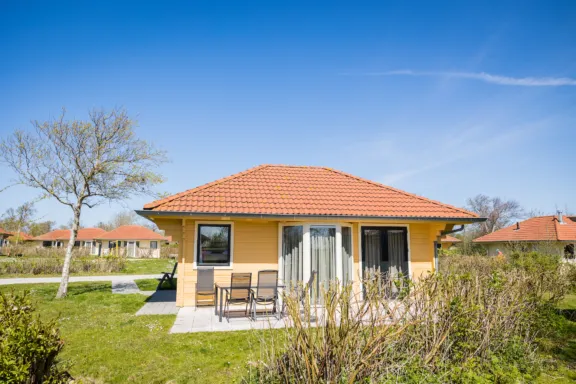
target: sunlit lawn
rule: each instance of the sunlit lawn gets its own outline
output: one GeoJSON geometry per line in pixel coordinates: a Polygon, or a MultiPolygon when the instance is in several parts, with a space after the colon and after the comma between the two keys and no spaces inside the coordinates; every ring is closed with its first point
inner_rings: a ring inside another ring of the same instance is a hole
{"type": "Polygon", "coordinates": [[[552,341],[553,347],[551,351],[551,356],[557,364],[557,369],[551,369],[543,373],[539,378],[538,383],[550,383],[559,384],[576,383],[576,294],[572,294],[567,296],[564,301],[560,304],[559,308],[565,313],[566,317],[572,320],[565,320],[562,324],[562,331],[558,339],[552,341]]]}
{"type": "MultiPolygon", "coordinates": [[[[46,284],[15,286],[17,290],[29,289],[43,318],[57,318],[66,345],[61,357],[71,365],[70,371],[75,378],[84,378],[96,383],[121,383],[125,382],[140,383],[224,383],[237,381],[246,371],[248,362],[259,358],[261,332],[221,332],[172,335],[168,333],[175,319],[175,315],[157,316],[135,316],[136,311],[145,303],[146,297],[142,295],[112,295],[110,283],[72,283],[69,296],[66,300],[53,300],[58,285],[46,284]]],[[[562,339],[547,342],[552,347],[548,353],[556,363],[556,368],[549,369],[538,379],[538,383],[570,383],[576,381],[576,322],[565,320],[562,339]]],[[[576,310],[576,295],[571,295],[560,305],[563,310],[576,310]]],[[[138,281],[140,289],[152,290],[158,282],[152,279],[138,281]]],[[[10,291],[12,287],[2,286],[0,291],[10,291]]]]}
{"type": "MultiPolygon", "coordinates": [[[[66,300],[53,300],[58,285],[53,284],[18,286],[18,290],[29,289],[38,306],[39,311],[44,318],[57,318],[65,344],[61,357],[71,364],[71,373],[76,378],[85,378],[104,383],[166,383],[225,383],[234,381],[245,372],[246,363],[258,352],[257,332],[232,332],[185,334],[168,334],[175,319],[175,315],[157,316],[135,316],[136,311],[144,304],[146,297],[142,295],[112,295],[110,283],[72,283],[69,296],[66,300]]],[[[0,291],[9,291],[11,287],[1,286],[0,291]]]]}

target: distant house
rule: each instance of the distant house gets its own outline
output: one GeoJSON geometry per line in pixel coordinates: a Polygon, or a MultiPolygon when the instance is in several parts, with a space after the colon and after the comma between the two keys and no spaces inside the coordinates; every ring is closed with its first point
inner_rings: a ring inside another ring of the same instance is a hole
{"type": "Polygon", "coordinates": [[[515,224],[478,238],[472,242],[482,244],[486,248],[488,255],[496,255],[500,252],[505,253],[513,250],[534,251],[541,251],[561,255],[569,259],[574,259],[574,252],[576,241],[576,222],[565,216],[560,214],[556,216],[545,216],[535,217],[515,224]]]}
{"type": "Polygon", "coordinates": [[[5,230],[2,228],[0,228],[0,254],[2,250],[2,249],[6,244],[6,239],[12,235],[11,232],[9,232],[5,230]]]}
{"type": "Polygon", "coordinates": [[[449,235],[445,235],[445,236],[441,238],[441,248],[446,250],[451,248],[457,244],[461,242],[461,240],[455,237],[449,235]]]}
{"type": "MultiPolygon", "coordinates": [[[[35,242],[38,247],[56,247],[54,248],[64,247],[70,239],[70,229],[59,229],[47,233],[30,239],[35,242]]],[[[74,247],[88,248],[90,250],[90,254],[98,254],[98,250],[94,239],[107,232],[100,228],[83,228],[78,230],[78,233],[74,247]]]]}
{"type": "Polygon", "coordinates": [[[16,242],[16,241],[21,242],[27,242],[32,241],[33,237],[23,232],[13,232],[7,239],[8,244],[12,244],[16,242]]]}
{"type": "Polygon", "coordinates": [[[169,241],[168,237],[162,235],[142,226],[134,225],[125,225],[117,228],[109,232],[104,233],[95,238],[99,245],[100,253],[102,255],[116,254],[129,257],[147,257],[160,258],[160,252],[161,244],[169,241]]]}

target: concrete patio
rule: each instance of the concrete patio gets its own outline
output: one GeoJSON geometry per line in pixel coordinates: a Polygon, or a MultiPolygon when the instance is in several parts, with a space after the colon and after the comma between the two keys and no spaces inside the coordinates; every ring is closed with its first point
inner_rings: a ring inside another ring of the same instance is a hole
{"type": "Polygon", "coordinates": [[[215,313],[214,307],[201,307],[197,308],[191,307],[183,307],[179,309],[177,317],[170,333],[218,332],[235,331],[260,329],[285,328],[285,318],[280,320],[272,315],[259,317],[256,321],[244,316],[244,312],[232,314],[229,323],[224,317],[221,323],[218,316],[215,313]]]}
{"type": "Polygon", "coordinates": [[[160,290],[152,293],[149,298],[148,297],[145,304],[136,314],[137,316],[144,315],[170,315],[179,313],[179,309],[176,305],[176,290],[160,290]]]}

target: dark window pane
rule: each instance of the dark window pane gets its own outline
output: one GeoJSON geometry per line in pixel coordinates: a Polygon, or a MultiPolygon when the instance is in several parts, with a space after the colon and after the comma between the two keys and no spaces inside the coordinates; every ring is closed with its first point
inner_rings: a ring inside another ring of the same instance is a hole
{"type": "Polygon", "coordinates": [[[230,265],[230,237],[231,225],[199,225],[198,248],[198,265],[230,265]]]}
{"type": "Polygon", "coordinates": [[[150,244],[150,248],[152,249],[156,249],[158,248],[158,244],[157,241],[151,241],[150,244]]]}
{"type": "Polygon", "coordinates": [[[75,241],[74,245],[75,247],[79,247],[80,245],[80,241],[75,241]]]}

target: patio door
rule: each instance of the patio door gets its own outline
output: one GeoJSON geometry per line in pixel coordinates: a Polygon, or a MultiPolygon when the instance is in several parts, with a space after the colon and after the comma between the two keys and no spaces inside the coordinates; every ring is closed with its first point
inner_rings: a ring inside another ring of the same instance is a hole
{"type": "Polygon", "coordinates": [[[352,270],[351,227],[342,226],[338,224],[331,225],[317,224],[304,224],[300,225],[281,225],[280,236],[281,241],[279,260],[280,275],[286,287],[293,287],[299,284],[307,284],[312,272],[316,272],[316,276],[313,289],[317,294],[328,287],[331,281],[352,281],[352,270]]]}
{"type": "Polygon", "coordinates": [[[337,269],[338,259],[336,253],[336,228],[325,226],[310,226],[310,243],[311,265],[312,270],[317,272],[317,277],[315,283],[315,290],[319,295],[324,290],[328,289],[330,282],[336,281],[337,277],[337,269]]]}
{"type": "Polygon", "coordinates": [[[126,246],[127,252],[127,256],[130,257],[135,257],[136,255],[136,242],[134,241],[128,241],[126,246]]]}
{"type": "Polygon", "coordinates": [[[361,231],[362,251],[362,276],[365,278],[375,273],[378,274],[386,273],[393,278],[399,275],[408,276],[408,251],[407,228],[401,227],[362,227],[361,231]]]}
{"type": "Polygon", "coordinates": [[[303,275],[304,265],[303,258],[304,254],[303,243],[303,226],[284,226],[282,229],[282,279],[287,288],[295,287],[299,282],[303,281],[303,275]]]}

